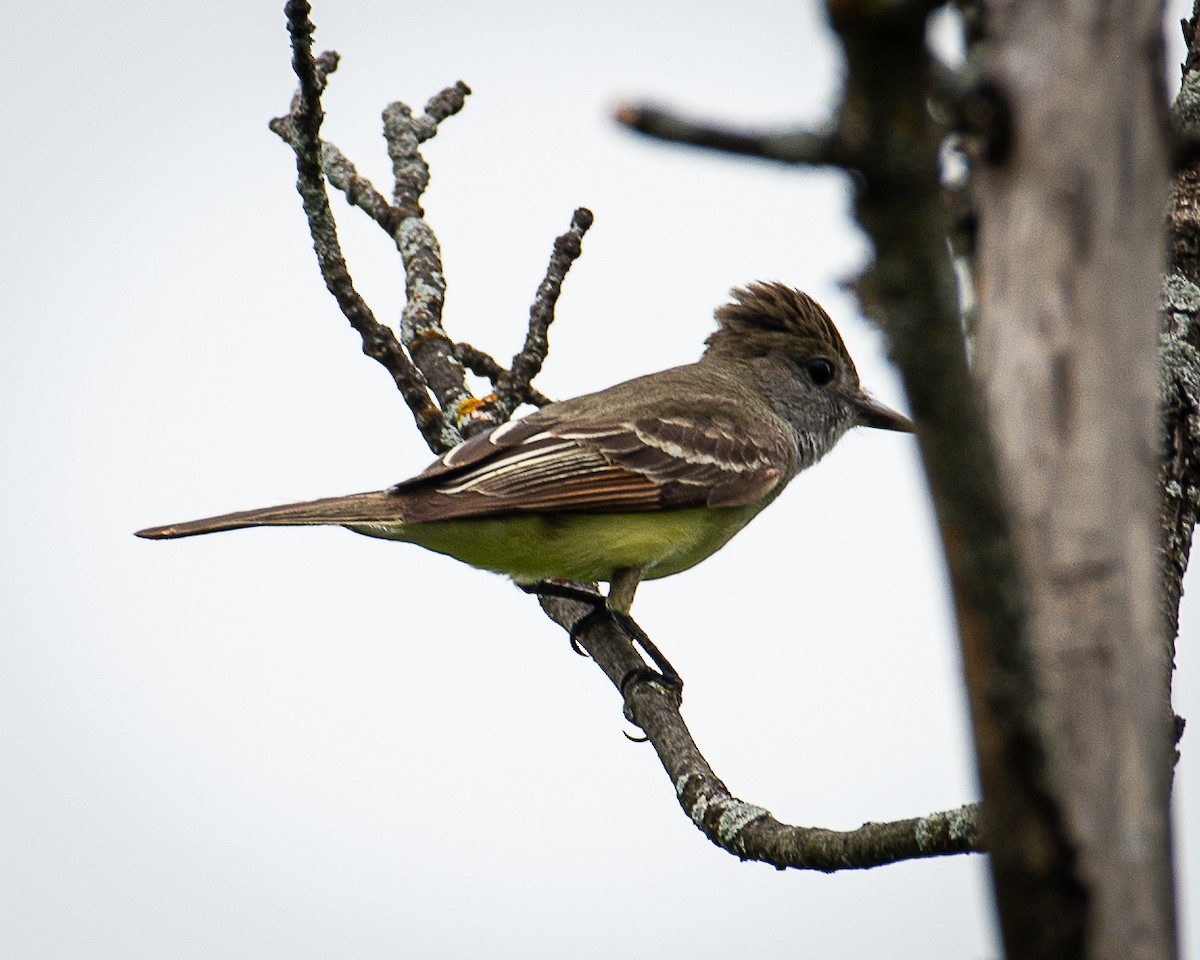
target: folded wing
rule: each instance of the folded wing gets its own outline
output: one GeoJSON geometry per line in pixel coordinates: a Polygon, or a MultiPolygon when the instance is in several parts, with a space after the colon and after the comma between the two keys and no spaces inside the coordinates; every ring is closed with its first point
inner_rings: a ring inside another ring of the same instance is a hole
{"type": "Polygon", "coordinates": [[[682,416],[580,421],[578,417],[560,418],[538,412],[523,420],[504,424],[451,450],[422,473],[386,490],[257,509],[138,531],[138,536],[157,539],[182,537],[244,527],[271,525],[394,525],[530,512],[563,513],[633,512],[705,506],[730,507],[752,503],[776,489],[795,453],[784,430],[758,428],[752,435],[729,419],[682,416]]]}
{"type": "Polygon", "coordinates": [[[501,426],[454,449],[421,474],[392,488],[392,492],[410,500],[405,520],[413,522],[519,512],[615,512],[744,505],[765,496],[778,485],[792,454],[784,430],[759,430],[752,436],[731,421],[706,417],[642,417],[632,420],[596,420],[586,423],[536,414],[528,418],[501,426]]]}

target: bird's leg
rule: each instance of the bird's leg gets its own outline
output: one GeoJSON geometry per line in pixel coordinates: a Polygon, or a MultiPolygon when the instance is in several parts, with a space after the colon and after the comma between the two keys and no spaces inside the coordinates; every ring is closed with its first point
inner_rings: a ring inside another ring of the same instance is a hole
{"type": "Polygon", "coordinates": [[[585,623],[599,612],[604,610],[605,597],[597,591],[576,586],[570,583],[551,580],[545,580],[530,584],[516,582],[518,589],[530,594],[541,596],[551,596],[575,601],[589,605],[592,609],[573,624],[569,631],[569,642],[572,650],[580,656],[587,656],[586,651],[579,645],[578,636],[585,623]]]}
{"type": "Polygon", "coordinates": [[[638,679],[659,682],[675,691],[681,700],[683,683],[680,675],[628,612],[643,572],[639,567],[617,571],[611,582],[608,596],[569,583],[547,580],[531,584],[516,584],[524,592],[541,596],[552,596],[588,604],[593,608],[572,625],[569,634],[572,649],[581,655],[586,655],[578,643],[578,637],[589,621],[598,616],[609,616],[652,661],[659,673],[645,667],[632,669],[622,679],[619,686],[623,696],[631,683],[638,679]]]}
{"type": "Polygon", "coordinates": [[[609,612],[627,634],[642,650],[659,670],[658,674],[644,667],[631,670],[621,679],[620,688],[624,696],[630,684],[638,679],[661,683],[675,691],[677,698],[682,701],[683,680],[680,675],[629,613],[635,592],[645,572],[642,566],[617,570],[611,580],[606,602],[609,612]]]}
{"type": "Polygon", "coordinates": [[[643,567],[633,567],[616,570],[611,579],[608,593],[606,599],[606,605],[612,613],[628,616],[630,611],[636,590],[641,581],[645,571],[643,567]]]}
{"type": "Polygon", "coordinates": [[[654,664],[658,668],[658,672],[645,666],[634,668],[626,673],[619,684],[623,697],[627,692],[627,688],[633,683],[641,680],[659,683],[674,691],[678,700],[682,700],[683,681],[679,673],[629,614],[609,610],[610,614],[617,622],[628,636],[638,645],[654,664]]]}

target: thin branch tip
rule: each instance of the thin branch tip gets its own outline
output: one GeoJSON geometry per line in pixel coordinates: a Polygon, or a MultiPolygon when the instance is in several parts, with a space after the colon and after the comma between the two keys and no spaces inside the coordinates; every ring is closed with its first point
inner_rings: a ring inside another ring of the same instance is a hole
{"type": "Polygon", "coordinates": [[[471,88],[460,79],[453,85],[444,89],[430,98],[425,107],[425,114],[438,123],[462,110],[465,104],[465,100],[472,92],[471,88]]]}
{"type": "Polygon", "coordinates": [[[612,114],[614,121],[631,131],[660,141],[793,165],[844,165],[848,162],[846,146],[837,131],[816,131],[799,128],[770,131],[746,130],[711,121],[690,119],[682,114],[657,105],[628,102],[615,107],[612,114]]]}
{"type": "Polygon", "coordinates": [[[509,372],[498,379],[489,412],[499,420],[507,419],[521,403],[532,402],[535,392],[530,384],[541,369],[549,350],[548,331],[555,318],[555,310],[564,280],[573,263],[582,253],[582,239],[594,221],[594,214],[584,206],[574,210],[567,232],[556,237],[546,272],[531,306],[526,338],[521,350],[512,359],[509,372]]]}

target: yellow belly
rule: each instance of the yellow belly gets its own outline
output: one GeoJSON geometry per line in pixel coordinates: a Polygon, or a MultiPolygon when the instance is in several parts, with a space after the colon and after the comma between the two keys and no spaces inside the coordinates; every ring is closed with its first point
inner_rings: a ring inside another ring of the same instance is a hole
{"type": "Polygon", "coordinates": [[[480,568],[508,575],[519,583],[531,583],[550,578],[609,582],[618,570],[644,567],[644,579],[661,578],[689,568],[718,550],[766,504],[761,502],[745,506],[618,514],[560,514],[514,515],[394,525],[378,524],[350,524],[347,528],[364,535],[414,543],[480,568]]]}

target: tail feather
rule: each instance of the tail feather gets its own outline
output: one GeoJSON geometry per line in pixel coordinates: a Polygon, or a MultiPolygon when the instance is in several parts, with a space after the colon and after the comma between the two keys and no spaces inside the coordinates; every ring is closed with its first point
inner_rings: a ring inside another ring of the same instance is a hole
{"type": "Polygon", "coordinates": [[[382,523],[400,523],[404,521],[405,496],[385,490],[316,500],[231,513],[214,517],[144,529],[136,532],[136,536],[149,539],[171,539],[255,526],[338,525],[367,522],[382,523]]]}

